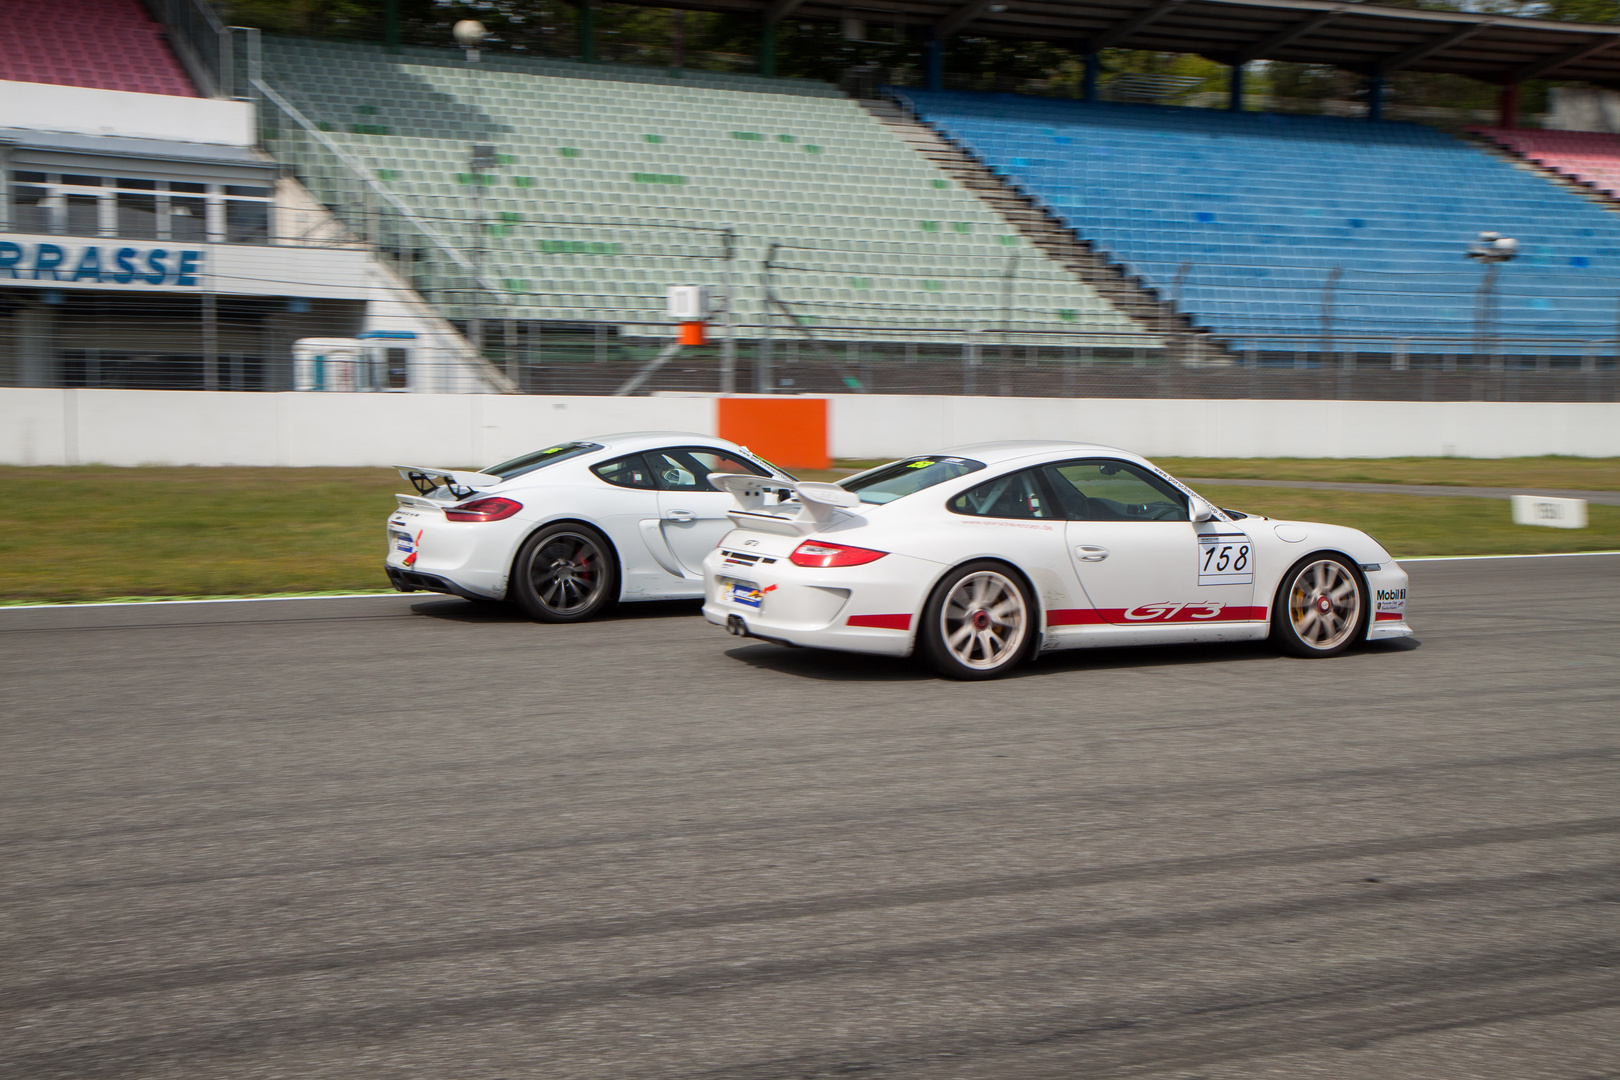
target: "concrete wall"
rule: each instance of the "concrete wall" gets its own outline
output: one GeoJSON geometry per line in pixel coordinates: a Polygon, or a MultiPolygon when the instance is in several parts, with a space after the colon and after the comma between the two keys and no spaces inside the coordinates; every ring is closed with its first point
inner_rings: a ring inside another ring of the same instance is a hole
{"type": "Polygon", "coordinates": [[[0,126],[40,131],[240,146],[252,146],[254,141],[252,103],[201,98],[190,98],[37,83],[0,81],[0,126]]]}
{"type": "Polygon", "coordinates": [[[710,398],[562,398],[494,395],[264,393],[20,389],[0,389],[0,463],[19,465],[101,464],[122,465],[374,466],[405,464],[454,467],[487,465],[558,441],[618,431],[649,430],[713,431],[715,406],[710,398]]]}
{"type": "MultiPolygon", "coordinates": [[[[671,396],[636,398],[411,394],[278,394],[0,388],[0,463],[18,465],[102,463],[120,465],[384,466],[397,463],[478,467],[564,439],[629,430],[716,431],[715,398],[671,396]]],[[[1030,399],[837,395],[829,397],[830,443],[834,457],[885,458],[967,443],[1010,438],[1080,439],[1128,448],[1151,456],[1326,457],[1440,456],[1487,457],[1541,455],[1620,456],[1620,404],[1116,399],[1030,399]]]]}
{"type": "Polygon", "coordinates": [[[1149,456],[1310,457],[1460,456],[1481,458],[1543,455],[1620,456],[1620,403],[1412,402],[1355,401],[996,398],[854,395],[833,397],[831,443],[836,457],[884,458],[960,444],[1008,438],[1077,439],[1126,448],[1149,456]]]}

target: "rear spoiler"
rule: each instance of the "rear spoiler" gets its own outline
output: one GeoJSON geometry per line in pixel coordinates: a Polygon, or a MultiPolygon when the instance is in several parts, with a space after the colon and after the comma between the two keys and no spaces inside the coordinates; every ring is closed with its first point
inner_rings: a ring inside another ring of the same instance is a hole
{"type": "Polygon", "coordinates": [[[504,482],[502,477],[474,472],[410,466],[395,466],[396,470],[422,495],[427,495],[442,485],[458,498],[465,498],[481,488],[488,488],[504,482]]]}
{"type": "Polygon", "coordinates": [[[816,531],[831,522],[836,511],[861,506],[858,495],[835,484],[785,480],[748,474],[712,473],[707,478],[715,487],[732,494],[739,508],[728,512],[728,516],[737,526],[786,535],[804,535],[816,531]],[[789,497],[799,507],[793,516],[768,512],[765,499],[772,494],[789,497]]]}

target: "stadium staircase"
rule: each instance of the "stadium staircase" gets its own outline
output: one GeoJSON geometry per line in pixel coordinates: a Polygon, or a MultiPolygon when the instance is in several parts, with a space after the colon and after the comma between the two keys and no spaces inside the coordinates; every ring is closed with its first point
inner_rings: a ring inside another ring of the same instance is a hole
{"type": "MultiPolygon", "coordinates": [[[[735,315],[746,325],[765,321],[845,340],[935,336],[956,341],[975,331],[1027,343],[1087,344],[1154,349],[1161,340],[1052,257],[834,87],[814,83],[485,54],[477,65],[445,50],[407,49],[394,55],[377,46],[266,36],[263,41],[264,82],[288,108],[268,110],[271,151],[359,233],[383,205],[443,240],[439,253],[477,253],[488,318],[667,328],[665,288],[673,284],[721,284],[727,230],[734,234],[735,315]],[[468,163],[471,144],[493,146],[494,161],[476,172],[468,163]],[[474,194],[481,197],[486,225],[481,237],[474,224],[474,194]],[[363,163],[362,176],[345,175],[339,162],[363,163]],[[1015,256],[1016,282],[1006,289],[1006,268],[1015,256]]],[[[473,313],[466,274],[436,256],[418,268],[419,289],[458,319],[473,313]]]]}
{"type": "Polygon", "coordinates": [[[1014,188],[983,162],[930,126],[914,117],[896,98],[862,99],[860,104],[905,143],[966,189],[982,199],[1000,218],[1048,256],[1094,288],[1113,305],[1145,326],[1172,332],[1193,329],[1157,293],[1091,248],[1055,215],[1014,188]]]}
{"type": "Polygon", "coordinates": [[[1485,128],[1470,128],[1470,133],[1490,152],[1538,172],[1549,179],[1611,208],[1620,200],[1620,135],[1595,132],[1485,128]]]}
{"type": "Polygon", "coordinates": [[[1489,229],[1520,240],[1522,257],[1502,268],[1493,295],[1495,348],[1555,356],[1590,355],[1591,341],[1615,337],[1615,294],[1620,283],[1620,218],[1439,130],[1407,124],[1137,105],[1097,104],[1002,95],[896,90],[905,104],[1148,286],[1176,301],[1185,317],[1239,349],[1288,351],[1331,338],[1335,348],[1401,356],[1403,349],[1475,348],[1481,325],[1482,270],[1463,261],[1466,244],[1489,229]]]}
{"type": "Polygon", "coordinates": [[[0,50],[0,80],[39,83],[161,95],[192,97],[201,96],[168,43],[163,26],[152,19],[140,0],[5,0],[0,15],[4,20],[4,43],[0,50]]]}

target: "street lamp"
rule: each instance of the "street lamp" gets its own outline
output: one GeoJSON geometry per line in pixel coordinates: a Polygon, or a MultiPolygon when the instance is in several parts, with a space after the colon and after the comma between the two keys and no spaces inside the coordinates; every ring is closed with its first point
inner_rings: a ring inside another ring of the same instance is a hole
{"type": "MultiPolygon", "coordinates": [[[[470,146],[469,171],[473,193],[473,238],[471,253],[474,309],[469,321],[469,336],[478,355],[483,355],[483,333],[481,307],[484,300],[482,285],[482,238],[485,227],[482,191],[484,174],[496,165],[494,146],[475,141],[470,146]]],[[[464,50],[469,65],[480,62],[480,45],[487,36],[487,29],[478,20],[464,19],[454,24],[452,31],[455,40],[464,50]]],[[[479,84],[476,69],[472,69],[472,96],[475,113],[479,111],[479,84]]],[[[480,133],[474,131],[475,140],[480,133]]]]}
{"type": "Polygon", "coordinates": [[[1484,265],[1484,275],[1476,299],[1476,356],[1483,354],[1490,356],[1493,370],[1500,366],[1500,358],[1495,355],[1494,326],[1497,316],[1495,289],[1500,266],[1518,255],[1518,241],[1510,237],[1504,237],[1493,231],[1484,231],[1479,234],[1477,240],[1469,245],[1465,256],[1484,265]]]}

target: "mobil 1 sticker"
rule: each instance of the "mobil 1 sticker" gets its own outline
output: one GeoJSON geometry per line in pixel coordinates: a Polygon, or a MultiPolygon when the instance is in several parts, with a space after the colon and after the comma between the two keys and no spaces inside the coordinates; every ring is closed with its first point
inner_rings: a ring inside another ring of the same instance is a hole
{"type": "Polygon", "coordinates": [[[1199,535],[1198,585],[1252,584],[1254,579],[1251,538],[1241,533],[1199,535]]]}

